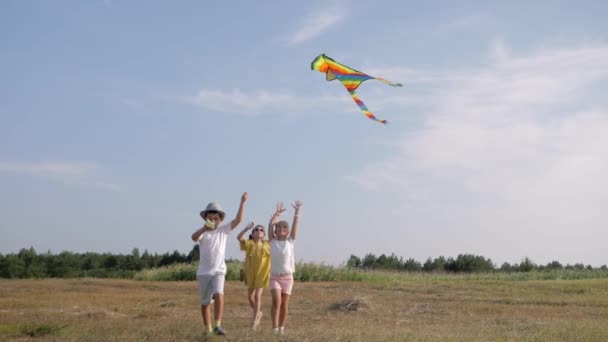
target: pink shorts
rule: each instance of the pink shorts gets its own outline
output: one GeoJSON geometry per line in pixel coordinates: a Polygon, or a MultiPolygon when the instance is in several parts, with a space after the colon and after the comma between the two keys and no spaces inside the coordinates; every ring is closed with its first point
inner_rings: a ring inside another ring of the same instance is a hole
{"type": "Polygon", "coordinates": [[[276,289],[280,289],[282,293],[290,295],[292,290],[294,281],[292,274],[282,275],[272,275],[271,273],[270,280],[270,289],[272,290],[276,289]]]}

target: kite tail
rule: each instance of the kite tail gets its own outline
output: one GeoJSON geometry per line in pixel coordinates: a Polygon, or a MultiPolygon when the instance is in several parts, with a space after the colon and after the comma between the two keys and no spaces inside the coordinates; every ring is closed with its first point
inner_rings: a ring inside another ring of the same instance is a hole
{"type": "Polygon", "coordinates": [[[388,85],[395,87],[402,87],[403,85],[404,84],[398,83],[394,83],[385,79],[377,77],[373,78],[388,85]]]}
{"type": "Polygon", "coordinates": [[[387,124],[389,122],[386,120],[381,120],[377,118],[369,111],[367,107],[361,100],[354,90],[353,91],[349,91],[354,101],[359,107],[365,116],[372,120],[379,122],[383,124],[387,124]]]}

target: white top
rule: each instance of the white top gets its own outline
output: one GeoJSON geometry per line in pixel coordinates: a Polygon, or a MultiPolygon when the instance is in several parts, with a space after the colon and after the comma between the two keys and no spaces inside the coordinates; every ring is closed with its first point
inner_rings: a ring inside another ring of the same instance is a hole
{"type": "Polygon", "coordinates": [[[284,274],[291,274],[295,272],[295,268],[294,249],[295,240],[290,238],[286,240],[280,240],[274,239],[270,242],[271,246],[271,274],[275,274],[277,275],[284,274]]]}
{"type": "Polygon", "coordinates": [[[199,265],[197,275],[204,275],[225,274],[227,270],[225,260],[226,241],[231,231],[231,222],[226,222],[214,230],[203,233],[199,239],[199,248],[200,254],[199,265]]]}

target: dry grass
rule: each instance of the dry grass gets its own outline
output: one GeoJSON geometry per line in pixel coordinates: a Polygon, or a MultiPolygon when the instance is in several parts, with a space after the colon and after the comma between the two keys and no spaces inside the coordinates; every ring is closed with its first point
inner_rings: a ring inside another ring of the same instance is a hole
{"type": "Polygon", "coordinates": [[[304,341],[513,341],[527,340],[550,341],[563,340],[608,341],[608,279],[580,280],[518,281],[466,280],[455,278],[450,280],[430,280],[379,282],[296,283],[292,298],[287,334],[280,338],[270,335],[270,296],[264,293],[264,318],[257,332],[248,331],[250,312],[243,283],[227,282],[224,326],[228,333],[224,338],[203,335],[195,282],[149,282],[125,280],[98,280],[92,279],[0,280],[0,340],[27,340],[35,338],[40,340],[117,341],[170,341],[239,340],[260,341],[271,340],[304,341]]]}

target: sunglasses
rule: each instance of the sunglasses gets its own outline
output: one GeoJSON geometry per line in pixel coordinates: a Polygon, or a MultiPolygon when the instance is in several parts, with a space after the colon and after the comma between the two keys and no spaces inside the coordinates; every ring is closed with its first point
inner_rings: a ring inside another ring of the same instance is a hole
{"type": "Polygon", "coordinates": [[[254,227],[253,232],[259,231],[264,232],[264,229],[262,228],[255,228],[254,227]]]}

